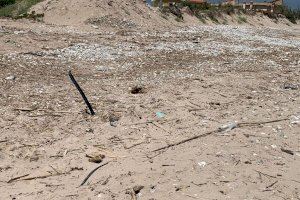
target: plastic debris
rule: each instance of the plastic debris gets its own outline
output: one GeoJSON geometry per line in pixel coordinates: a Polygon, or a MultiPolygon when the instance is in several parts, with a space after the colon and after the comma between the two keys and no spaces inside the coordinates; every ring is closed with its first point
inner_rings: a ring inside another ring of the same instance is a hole
{"type": "Polygon", "coordinates": [[[290,123],[293,124],[300,124],[300,113],[297,114],[292,116],[291,115],[290,123]]]}
{"type": "Polygon", "coordinates": [[[288,84],[284,84],[283,89],[290,90],[296,90],[300,87],[298,85],[288,84]]]}
{"type": "Polygon", "coordinates": [[[230,122],[230,123],[223,125],[220,127],[219,127],[218,131],[221,132],[227,132],[235,128],[237,128],[238,125],[237,122],[230,122]]]}
{"type": "Polygon", "coordinates": [[[5,78],[7,80],[15,80],[16,78],[16,77],[12,75],[5,78]]]}
{"type": "Polygon", "coordinates": [[[166,116],[166,114],[162,112],[156,112],[156,116],[159,118],[162,118],[166,116]]]}
{"type": "Polygon", "coordinates": [[[204,161],[202,161],[197,164],[201,167],[205,167],[207,163],[204,161]]]}

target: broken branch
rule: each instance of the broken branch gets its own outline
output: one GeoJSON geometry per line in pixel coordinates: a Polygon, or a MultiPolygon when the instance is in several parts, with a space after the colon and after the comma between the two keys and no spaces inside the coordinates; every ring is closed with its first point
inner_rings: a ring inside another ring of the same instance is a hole
{"type": "MultiPolygon", "coordinates": [[[[203,134],[197,135],[172,144],[167,145],[167,146],[156,149],[151,152],[155,152],[167,149],[171,147],[177,146],[190,141],[200,138],[208,136],[212,134],[220,132],[220,129],[216,129],[203,134]]],[[[237,123],[235,128],[239,128],[242,127],[258,125],[265,124],[273,123],[278,122],[289,120],[289,118],[284,118],[282,119],[274,120],[258,122],[247,122],[237,123]]]]}

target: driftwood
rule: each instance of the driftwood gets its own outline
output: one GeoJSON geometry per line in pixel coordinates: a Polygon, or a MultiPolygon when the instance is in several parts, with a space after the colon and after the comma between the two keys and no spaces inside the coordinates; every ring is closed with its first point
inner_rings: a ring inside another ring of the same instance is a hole
{"type": "Polygon", "coordinates": [[[93,115],[95,115],[95,113],[91,105],[83,91],[75,79],[71,72],[71,69],[69,72],[69,76],[71,80],[81,95],[89,110],[90,110],[90,114],[93,115]]]}

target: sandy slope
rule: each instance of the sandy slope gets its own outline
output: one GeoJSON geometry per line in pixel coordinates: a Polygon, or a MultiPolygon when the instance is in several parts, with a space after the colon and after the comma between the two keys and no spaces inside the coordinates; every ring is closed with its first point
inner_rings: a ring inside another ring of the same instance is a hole
{"type": "MultiPolygon", "coordinates": [[[[139,30],[139,29],[146,30],[162,30],[171,29],[175,27],[181,27],[202,24],[204,23],[193,16],[184,13],[184,22],[179,22],[175,20],[176,16],[170,15],[167,17],[155,8],[149,8],[142,0],[128,0],[126,1],[120,0],[47,0],[38,4],[31,9],[34,10],[38,13],[44,13],[45,15],[44,19],[45,23],[58,25],[85,26],[92,26],[97,29],[106,30],[124,29],[139,30]]],[[[247,18],[247,23],[243,25],[277,27],[277,28],[291,26],[291,23],[284,19],[279,19],[279,21],[272,20],[265,16],[261,15],[252,16],[248,15],[243,17],[247,18]]],[[[218,18],[219,24],[225,24],[234,25],[239,24],[239,15],[223,15],[218,18]]],[[[216,23],[208,19],[204,22],[208,25],[212,25],[216,23]]]]}

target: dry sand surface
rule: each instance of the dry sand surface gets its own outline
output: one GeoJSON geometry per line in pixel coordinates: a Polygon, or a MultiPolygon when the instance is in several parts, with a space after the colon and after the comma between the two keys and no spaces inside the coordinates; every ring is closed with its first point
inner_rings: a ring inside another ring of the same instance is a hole
{"type": "Polygon", "coordinates": [[[129,28],[121,31],[105,31],[93,28],[89,29],[30,22],[0,19],[0,131],[0,199],[72,199],[127,200],[239,199],[300,199],[300,142],[300,29],[295,26],[280,28],[225,26],[192,26],[166,31],[141,31],[129,28]],[[67,76],[70,69],[84,90],[96,112],[95,117],[87,114],[82,98],[67,76]],[[236,122],[238,126],[231,130],[215,131],[223,125],[236,122]],[[80,187],[88,173],[98,166],[103,156],[102,166],[80,187]],[[197,135],[202,137],[173,146],[174,144],[197,135]],[[154,150],[168,145],[172,147],[158,151],[154,150]]]}

